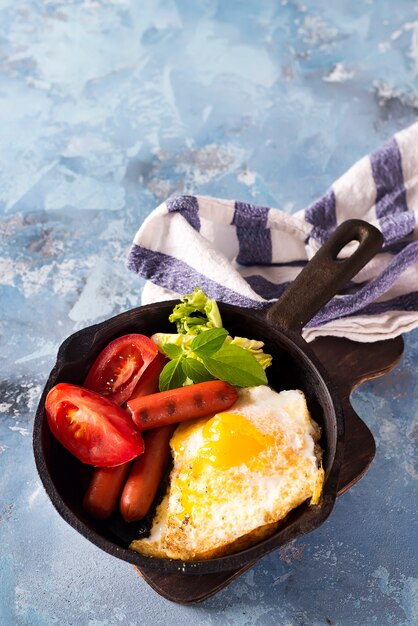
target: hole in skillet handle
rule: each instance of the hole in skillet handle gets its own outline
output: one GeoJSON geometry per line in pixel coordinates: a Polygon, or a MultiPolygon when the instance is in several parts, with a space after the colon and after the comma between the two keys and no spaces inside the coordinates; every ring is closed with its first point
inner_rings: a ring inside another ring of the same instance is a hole
{"type": "Polygon", "coordinates": [[[345,262],[358,248],[360,244],[360,242],[356,240],[352,240],[352,241],[346,244],[341,250],[338,254],[335,260],[337,262],[345,262]]]}
{"type": "Polygon", "coordinates": [[[276,303],[266,312],[269,323],[282,329],[300,333],[302,329],[316,314],[326,304],[381,250],[384,241],[381,233],[376,227],[362,220],[352,219],[344,222],[340,225],[318,251],[276,303]],[[353,241],[357,241],[359,245],[348,258],[338,259],[339,255],[345,247],[353,241]]]}

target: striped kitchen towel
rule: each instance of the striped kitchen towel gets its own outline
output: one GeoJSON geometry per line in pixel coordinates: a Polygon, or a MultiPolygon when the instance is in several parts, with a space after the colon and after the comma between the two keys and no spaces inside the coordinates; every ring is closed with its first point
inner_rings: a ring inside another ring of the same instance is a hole
{"type": "Polygon", "coordinates": [[[319,336],[338,336],[366,342],[392,338],[418,326],[418,123],[398,133],[372,154],[363,158],[334,183],[327,193],[306,209],[292,215],[279,210],[241,202],[198,196],[181,196],[168,199],[146,218],[136,235],[128,259],[128,268],[147,279],[143,294],[143,303],[176,298],[200,285],[207,295],[220,301],[260,309],[277,299],[341,221],[351,218],[361,218],[377,226],[385,238],[384,248],[352,281],[319,312],[303,330],[304,337],[309,341],[319,336]]]}

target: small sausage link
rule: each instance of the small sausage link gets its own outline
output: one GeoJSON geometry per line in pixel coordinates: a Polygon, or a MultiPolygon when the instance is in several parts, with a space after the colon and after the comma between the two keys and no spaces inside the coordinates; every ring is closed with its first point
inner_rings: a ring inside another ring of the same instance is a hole
{"type": "Polygon", "coordinates": [[[126,522],[140,521],[149,511],[153,502],[170,458],[170,447],[169,443],[176,425],[169,425],[151,430],[145,434],[145,452],[133,462],[131,471],[126,481],[120,500],[120,511],[123,518],[126,522]]]}
{"type": "Polygon", "coordinates": [[[133,399],[127,402],[127,409],[131,412],[134,423],[142,430],[152,429],[161,426],[205,416],[226,410],[232,406],[238,397],[237,389],[223,381],[216,380],[196,384],[133,399]]]}
{"type": "Polygon", "coordinates": [[[122,491],[127,476],[131,466],[131,461],[115,467],[104,467],[95,469],[88,488],[83,500],[83,507],[90,516],[96,519],[101,520],[109,518],[116,507],[118,499],[122,491]]]}

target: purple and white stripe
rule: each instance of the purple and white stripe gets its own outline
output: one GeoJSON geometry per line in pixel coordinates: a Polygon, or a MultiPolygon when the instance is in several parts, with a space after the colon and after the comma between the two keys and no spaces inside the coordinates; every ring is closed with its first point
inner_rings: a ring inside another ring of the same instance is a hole
{"type": "Polygon", "coordinates": [[[369,156],[362,159],[332,185],[328,191],[308,208],[293,215],[274,209],[244,203],[197,196],[181,196],[169,199],[147,217],[136,236],[128,258],[128,267],[148,280],[148,298],[166,297],[168,293],[176,296],[190,291],[199,285],[211,296],[221,301],[259,309],[278,298],[340,222],[353,217],[364,219],[379,227],[386,241],[383,251],[357,275],[350,285],[330,302],[308,325],[304,334],[310,339],[320,334],[341,334],[364,341],[392,336],[418,326],[418,159],[418,123],[394,137],[369,156]]]}

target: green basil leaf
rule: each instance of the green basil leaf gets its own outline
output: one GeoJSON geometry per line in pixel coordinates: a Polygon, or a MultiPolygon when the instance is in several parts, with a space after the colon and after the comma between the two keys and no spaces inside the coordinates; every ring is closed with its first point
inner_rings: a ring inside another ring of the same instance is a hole
{"type": "Polygon", "coordinates": [[[196,359],[190,357],[182,360],[182,365],[183,371],[187,377],[191,379],[195,383],[199,383],[208,381],[214,379],[214,377],[207,369],[204,364],[196,359]]]}
{"type": "Polygon", "coordinates": [[[267,378],[264,370],[253,355],[246,350],[237,346],[229,344],[220,348],[213,356],[203,360],[206,367],[212,375],[233,385],[242,387],[263,385],[267,383],[267,378]]]}
{"type": "Polygon", "coordinates": [[[162,348],[165,354],[171,359],[177,359],[181,357],[183,353],[182,348],[179,346],[173,343],[166,343],[162,345],[162,348]]]}
{"type": "Polygon", "coordinates": [[[202,332],[193,339],[190,348],[195,354],[201,358],[205,358],[210,357],[216,353],[222,346],[228,334],[228,332],[223,328],[214,328],[209,330],[202,332]]]}
{"type": "Polygon", "coordinates": [[[185,380],[186,376],[183,370],[182,365],[183,358],[181,358],[174,360],[169,361],[165,366],[162,371],[159,378],[159,387],[160,391],[164,391],[176,388],[181,387],[185,380]]]}

